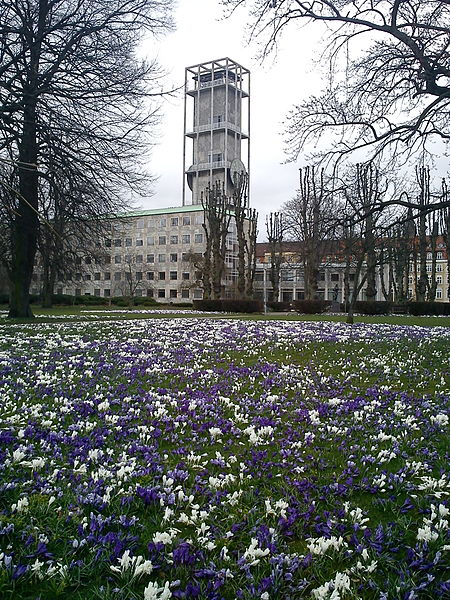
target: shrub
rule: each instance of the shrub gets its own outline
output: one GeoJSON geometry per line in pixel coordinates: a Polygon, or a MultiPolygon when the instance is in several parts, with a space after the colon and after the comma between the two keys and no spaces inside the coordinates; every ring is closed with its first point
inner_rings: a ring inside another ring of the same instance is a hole
{"type": "Polygon", "coordinates": [[[270,301],[266,303],[267,307],[274,311],[279,312],[286,312],[291,310],[293,305],[289,302],[280,302],[270,301]]]}
{"type": "Polygon", "coordinates": [[[392,303],[387,301],[356,301],[355,306],[355,312],[368,315],[382,315],[389,314],[391,310],[392,303]]]}
{"type": "Polygon", "coordinates": [[[331,305],[331,301],[322,300],[318,299],[312,300],[297,300],[293,301],[292,305],[295,311],[299,313],[308,314],[321,314],[327,311],[331,305]]]}
{"type": "Polygon", "coordinates": [[[450,316],[450,302],[422,302],[412,301],[407,303],[409,314],[416,316],[427,315],[439,315],[450,316]]]}
{"type": "Polygon", "coordinates": [[[222,312],[245,313],[254,313],[263,311],[263,303],[259,300],[250,300],[220,299],[205,299],[203,300],[194,300],[193,305],[194,309],[209,312],[222,312]]]}
{"type": "Polygon", "coordinates": [[[188,308],[192,308],[193,307],[193,303],[188,301],[189,302],[171,302],[168,307],[188,308]]]}

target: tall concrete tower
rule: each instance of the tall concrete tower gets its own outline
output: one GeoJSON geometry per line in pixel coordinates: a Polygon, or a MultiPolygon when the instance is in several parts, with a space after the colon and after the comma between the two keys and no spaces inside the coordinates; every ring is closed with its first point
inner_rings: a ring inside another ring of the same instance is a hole
{"type": "Polygon", "coordinates": [[[233,194],[233,182],[237,173],[244,171],[249,172],[250,148],[250,71],[228,58],[224,58],[188,67],[185,71],[184,132],[183,158],[184,162],[183,191],[183,204],[200,204],[202,191],[214,181],[222,181],[227,195],[233,194]],[[191,202],[187,202],[186,182],[191,192],[191,202]]]}

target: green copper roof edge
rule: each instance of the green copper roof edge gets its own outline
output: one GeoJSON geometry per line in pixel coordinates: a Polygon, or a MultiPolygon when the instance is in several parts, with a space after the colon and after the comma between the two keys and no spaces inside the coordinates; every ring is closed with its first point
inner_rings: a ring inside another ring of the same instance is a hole
{"type": "Polygon", "coordinates": [[[108,215],[107,218],[113,219],[126,218],[157,215],[166,214],[183,213],[190,212],[203,211],[203,208],[201,204],[196,205],[189,205],[176,207],[172,207],[131,211],[122,213],[118,213],[113,215],[108,215]]]}

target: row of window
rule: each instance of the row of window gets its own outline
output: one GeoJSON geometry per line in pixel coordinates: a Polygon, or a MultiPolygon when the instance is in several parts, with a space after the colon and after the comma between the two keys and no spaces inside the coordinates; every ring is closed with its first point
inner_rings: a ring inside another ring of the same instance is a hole
{"type": "MultiPolygon", "coordinates": [[[[148,236],[146,239],[147,246],[160,245],[176,245],[180,243],[185,244],[190,244],[192,238],[195,244],[203,243],[204,238],[203,233],[196,233],[192,236],[191,234],[183,234],[180,236],[176,234],[168,236],[164,235],[154,236],[148,236]]],[[[144,239],[135,239],[133,244],[133,238],[117,238],[115,239],[105,239],[105,247],[130,247],[134,245],[140,247],[144,246],[144,239]]]]}
{"type": "MultiPolygon", "coordinates": [[[[137,289],[134,294],[136,296],[156,297],[160,299],[170,298],[171,299],[176,299],[180,297],[183,299],[189,299],[192,297],[195,299],[201,299],[203,296],[202,290],[198,289],[191,290],[187,289],[183,289],[180,291],[176,289],[170,289],[168,295],[165,289],[160,289],[156,290],[150,289],[137,289]]],[[[111,297],[111,289],[103,289],[103,297],[111,297]]],[[[94,296],[101,296],[101,289],[94,289],[94,296]]],[[[75,295],[80,296],[82,295],[82,289],[75,289],[75,295]]]]}
{"type": "MultiPolygon", "coordinates": [[[[437,275],[436,278],[436,282],[437,284],[441,284],[443,283],[443,279],[442,275],[437,275]]],[[[409,282],[410,286],[413,282],[413,277],[411,276],[408,277],[409,282]]],[[[447,283],[450,283],[450,273],[447,277],[447,283]]]]}
{"type": "MultiPolygon", "coordinates": [[[[176,281],[179,279],[179,275],[178,271],[168,271],[170,272],[161,271],[156,273],[152,271],[145,274],[147,280],[151,281],[157,279],[161,281],[166,280],[176,281]]],[[[135,273],[118,271],[113,274],[114,280],[118,281],[135,279],[139,281],[144,279],[144,272],[133,272],[135,273]]],[[[80,280],[88,281],[92,280],[97,281],[101,281],[101,273],[94,273],[93,279],[90,273],[84,274],[80,273],[75,273],[75,281],[82,281],[80,280]]],[[[112,277],[112,272],[103,272],[103,281],[110,281],[112,277]]],[[[190,272],[181,272],[181,280],[186,281],[190,280],[190,272]]]]}
{"type": "Polygon", "coordinates": [[[204,217],[202,213],[191,216],[192,215],[188,215],[169,217],[151,218],[134,220],[133,222],[125,222],[118,224],[110,224],[106,227],[110,230],[116,230],[128,231],[134,226],[138,229],[144,229],[147,225],[147,228],[164,228],[168,226],[172,227],[196,225],[201,225],[204,221],[204,217]]]}
{"type": "MultiPolygon", "coordinates": [[[[123,264],[127,265],[140,264],[144,263],[144,255],[114,255],[113,257],[109,255],[105,255],[102,260],[98,259],[93,260],[95,264],[110,264],[114,261],[114,264],[123,264]]],[[[170,262],[174,263],[179,262],[190,262],[190,253],[181,253],[181,257],[179,253],[170,253],[167,255],[163,253],[156,254],[152,253],[146,255],[145,262],[150,263],[160,262],[161,263],[170,262]]],[[[81,257],[77,257],[75,261],[75,265],[81,265],[82,261],[81,257]]],[[[87,257],[84,262],[89,265],[92,264],[91,258],[87,257]]]]}

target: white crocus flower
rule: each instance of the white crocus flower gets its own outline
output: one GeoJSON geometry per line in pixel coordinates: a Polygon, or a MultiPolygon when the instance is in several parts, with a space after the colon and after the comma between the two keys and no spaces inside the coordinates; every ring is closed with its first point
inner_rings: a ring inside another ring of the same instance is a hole
{"type": "Polygon", "coordinates": [[[156,582],[150,582],[144,590],[144,600],[167,600],[173,596],[169,588],[169,582],[165,583],[164,587],[159,587],[156,582]]]}

